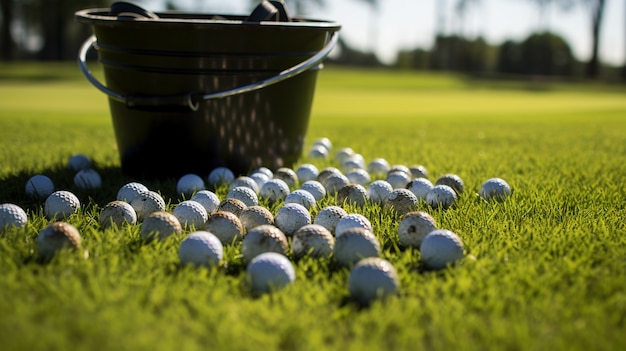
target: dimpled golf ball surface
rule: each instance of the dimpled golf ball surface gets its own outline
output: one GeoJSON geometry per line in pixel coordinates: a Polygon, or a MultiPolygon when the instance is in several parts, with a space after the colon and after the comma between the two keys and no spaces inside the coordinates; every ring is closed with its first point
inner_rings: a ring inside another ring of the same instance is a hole
{"type": "Polygon", "coordinates": [[[371,257],[378,257],[380,254],[380,245],[377,239],[371,231],[363,228],[350,228],[342,233],[341,235],[336,237],[335,245],[333,250],[334,256],[339,264],[345,266],[349,266],[364,258],[371,257]]]}
{"type": "Polygon", "coordinates": [[[410,212],[403,216],[398,225],[398,231],[399,241],[402,246],[407,247],[419,248],[425,236],[429,233],[437,229],[436,223],[433,217],[428,214],[428,213],[420,211],[413,211],[415,212],[410,212]]]}
{"type": "Polygon", "coordinates": [[[417,198],[425,201],[428,193],[433,187],[432,182],[425,178],[415,178],[407,185],[407,189],[409,189],[417,198]]]}
{"type": "Polygon", "coordinates": [[[360,207],[364,207],[367,199],[366,189],[362,185],[358,184],[348,184],[337,192],[337,203],[341,205],[346,204],[351,204],[360,207]]]}
{"type": "Polygon", "coordinates": [[[78,171],[75,175],[73,179],[75,186],[82,190],[98,189],[102,186],[102,181],[101,177],[98,172],[92,169],[85,169],[78,171]]]}
{"type": "Polygon", "coordinates": [[[438,178],[435,184],[436,185],[445,185],[449,186],[459,195],[463,194],[464,188],[464,183],[460,177],[458,175],[454,174],[445,174],[438,178]]]}
{"type": "Polygon", "coordinates": [[[371,202],[380,204],[384,202],[393,190],[391,184],[384,180],[377,180],[369,184],[366,190],[366,194],[368,198],[371,202]]]}
{"type": "Polygon", "coordinates": [[[329,230],[332,234],[335,232],[337,224],[340,219],[348,215],[348,213],[342,208],[338,206],[331,206],[333,205],[322,208],[318,213],[315,218],[314,223],[322,226],[329,230]]]}
{"type": "Polygon", "coordinates": [[[311,216],[308,210],[302,205],[294,203],[284,204],[281,208],[279,208],[274,218],[275,224],[285,235],[290,236],[298,229],[308,224],[311,224],[311,216]]]}
{"type": "Polygon", "coordinates": [[[131,182],[122,186],[118,191],[116,198],[116,200],[130,202],[141,194],[149,192],[149,189],[144,185],[140,183],[136,182],[131,182]]]}
{"type": "Polygon", "coordinates": [[[136,213],[133,207],[128,203],[124,201],[117,200],[107,203],[100,213],[100,223],[103,228],[108,228],[116,226],[119,227],[125,224],[134,224],[137,222],[137,218],[136,213]]]}
{"type": "Polygon", "coordinates": [[[177,182],[176,189],[177,194],[187,196],[187,197],[192,196],[192,194],[198,191],[205,189],[205,184],[203,179],[199,175],[193,174],[186,174],[179,178],[177,182]]]}
{"type": "Polygon", "coordinates": [[[241,201],[247,206],[255,206],[259,204],[258,199],[256,192],[252,189],[248,187],[242,186],[238,186],[229,190],[226,196],[227,199],[233,198],[241,201]]]}
{"type": "Polygon", "coordinates": [[[438,229],[427,234],[421,244],[420,249],[420,254],[421,260],[428,269],[437,270],[444,268],[449,264],[452,264],[463,258],[464,252],[464,247],[462,241],[459,236],[450,230],[438,229]]]}
{"type": "Polygon", "coordinates": [[[25,191],[27,195],[33,198],[42,199],[46,198],[54,192],[54,185],[52,180],[48,177],[44,175],[39,174],[31,177],[26,183],[25,187],[25,191]]]}
{"type": "Polygon", "coordinates": [[[412,192],[407,189],[394,189],[388,196],[384,204],[384,208],[387,210],[393,209],[397,214],[402,215],[412,211],[416,211],[418,204],[418,200],[416,196],[412,192]]]}
{"type": "Polygon", "coordinates": [[[209,215],[217,211],[217,207],[218,208],[221,201],[218,196],[214,192],[207,190],[201,190],[196,193],[192,196],[191,200],[195,201],[201,204],[205,209],[209,215]]]}
{"type": "Polygon", "coordinates": [[[428,193],[426,199],[427,204],[434,208],[438,208],[447,209],[454,205],[457,199],[457,195],[455,191],[449,186],[445,185],[435,185],[428,193]]]}
{"type": "Polygon", "coordinates": [[[261,187],[260,192],[260,196],[265,199],[266,199],[271,203],[281,200],[283,200],[290,191],[289,186],[283,180],[279,179],[270,179],[261,187]]]}
{"type": "Polygon", "coordinates": [[[198,267],[208,267],[216,265],[223,259],[223,246],[220,240],[212,233],[205,231],[197,231],[188,235],[181,243],[179,249],[179,257],[181,265],[192,265],[198,267]]]}
{"type": "Polygon", "coordinates": [[[154,212],[144,219],[140,229],[140,235],[143,240],[151,240],[155,239],[159,240],[163,240],[173,235],[177,235],[182,233],[182,228],[180,222],[173,214],[163,211],[157,211],[159,212],[154,212]]]}
{"type": "Polygon", "coordinates": [[[278,228],[272,225],[262,225],[254,228],[246,234],[242,241],[241,251],[244,261],[249,262],[256,256],[265,252],[276,252],[285,255],[288,249],[288,241],[284,233],[278,228]]]}
{"type": "Polygon", "coordinates": [[[484,199],[488,201],[491,200],[495,200],[500,202],[505,200],[511,193],[511,189],[507,182],[500,178],[491,178],[484,182],[481,186],[479,191],[479,195],[484,199]]]}
{"type": "Polygon", "coordinates": [[[247,267],[247,273],[250,279],[251,284],[251,288],[254,293],[265,293],[277,291],[294,282],[296,278],[294,266],[289,259],[280,253],[272,252],[267,252],[258,255],[251,260],[247,267]]]}
{"type": "Polygon", "coordinates": [[[147,217],[152,213],[161,211],[165,211],[166,207],[165,201],[162,196],[158,193],[154,191],[150,191],[138,194],[130,203],[133,208],[135,209],[137,216],[140,221],[147,217]]]}
{"type": "Polygon", "coordinates": [[[340,236],[346,231],[350,229],[356,228],[360,228],[365,229],[372,232],[373,230],[371,223],[364,215],[356,213],[352,213],[346,215],[339,219],[336,225],[334,232],[335,236],[340,236]]]}
{"type": "Polygon", "coordinates": [[[77,213],[80,208],[80,202],[77,196],[69,191],[60,190],[52,193],[46,200],[44,204],[44,211],[47,218],[51,220],[55,218],[62,219],[66,218],[75,213],[77,213]]]}
{"type": "Polygon", "coordinates": [[[292,241],[292,250],[295,257],[301,257],[306,255],[317,258],[322,257],[328,257],[333,252],[334,246],[334,238],[330,231],[321,225],[310,224],[302,227],[294,233],[292,241]]]}
{"type": "Polygon", "coordinates": [[[305,181],[302,185],[301,183],[300,189],[303,190],[307,191],[311,194],[312,194],[316,201],[316,202],[322,200],[326,195],[326,190],[322,184],[319,181],[315,180],[305,181]]]}
{"type": "Polygon", "coordinates": [[[267,224],[274,225],[274,218],[272,213],[266,208],[262,206],[250,206],[245,209],[240,213],[239,218],[246,232],[248,232],[254,228],[258,226],[267,224]]]}
{"type": "Polygon", "coordinates": [[[396,294],[398,293],[400,285],[397,273],[393,265],[388,261],[384,259],[376,257],[370,257],[358,261],[356,265],[351,269],[348,281],[349,291],[350,296],[362,304],[368,304],[377,299],[396,294]]]}
{"type": "Polygon", "coordinates": [[[48,260],[52,258],[58,251],[65,249],[80,249],[81,245],[81,236],[78,230],[70,224],[65,222],[54,222],[45,227],[39,234],[37,238],[37,248],[38,254],[41,259],[48,260]]]}
{"type": "Polygon", "coordinates": [[[180,223],[183,228],[188,228],[192,227],[197,229],[204,228],[205,223],[208,219],[208,214],[205,208],[198,202],[191,200],[186,200],[176,205],[172,213],[178,219],[180,223]]]}
{"type": "Polygon", "coordinates": [[[25,227],[28,221],[27,215],[23,209],[19,206],[14,204],[9,203],[0,204],[0,232],[4,229],[13,227],[17,228],[21,228],[25,227]]]}
{"type": "Polygon", "coordinates": [[[234,198],[227,198],[219,204],[218,208],[218,212],[220,211],[225,212],[229,212],[234,214],[238,217],[244,209],[247,208],[246,204],[241,201],[241,200],[234,198]]]}
{"type": "Polygon", "coordinates": [[[316,207],[316,200],[310,192],[301,189],[297,189],[287,195],[284,200],[285,204],[291,203],[295,203],[299,204],[303,206],[308,210],[316,207]]]}
{"type": "Polygon", "coordinates": [[[214,234],[221,241],[223,245],[228,245],[233,243],[242,239],[244,231],[243,225],[235,213],[224,211],[218,211],[210,215],[205,225],[205,230],[214,234]]]}

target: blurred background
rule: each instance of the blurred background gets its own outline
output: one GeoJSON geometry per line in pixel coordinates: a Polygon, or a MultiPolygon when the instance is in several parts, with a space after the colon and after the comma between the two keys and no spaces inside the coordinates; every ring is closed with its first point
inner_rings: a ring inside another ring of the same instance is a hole
{"type": "MultiPolygon", "coordinates": [[[[563,80],[597,80],[612,83],[626,83],[626,0],[285,0],[292,14],[316,19],[337,21],[342,24],[340,45],[326,62],[337,64],[367,67],[382,67],[408,70],[445,71],[497,78],[517,78],[538,77],[563,80]]],[[[33,61],[62,61],[75,60],[79,47],[91,30],[87,25],[75,22],[73,15],[77,10],[110,6],[113,1],[97,0],[0,0],[0,62],[33,61]]],[[[131,2],[153,11],[177,10],[218,14],[248,14],[259,0],[136,0],[131,2]]]]}

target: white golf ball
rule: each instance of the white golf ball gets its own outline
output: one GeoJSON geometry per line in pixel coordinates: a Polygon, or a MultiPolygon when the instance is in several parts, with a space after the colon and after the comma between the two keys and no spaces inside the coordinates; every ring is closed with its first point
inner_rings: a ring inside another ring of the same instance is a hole
{"type": "Polygon", "coordinates": [[[221,202],[220,203],[217,210],[218,211],[234,213],[233,214],[238,217],[241,213],[247,206],[245,203],[238,199],[234,198],[227,198],[221,202]]]}
{"type": "MultiPolygon", "coordinates": [[[[82,239],[79,231],[71,224],[64,222],[53,222],[41,230],[37,238],[37,250],[39,258],[46,261],[50,260],[57,253],[62,250],[81,250],[82,239]]],[[[87,258],[89,253],[85,250],[81,252],[82,258],[87,258]]]]}
{"type": "Polygon", "coordinates": [[[273,171],[266,167],[259,167],[250,173],[251,175],[257,173],[261,173],[267,175],[268,178],[271,179],[273,178],[273,171]]]}
{"type": "Polygon", "coordinates": [[[154,191],[150,191],[139,194],[131,200],[130,205],[134,208],[138,218],[138,221],[142,221],[151,214],[155,212],[160,212],[166,210],[166,205],[165,201],[162,196],[158,193],[154,191]]]}
{"type": "MultiPolygon", "coordinates": [[[[231,183],[229,187],[229,191],[236,187],[242,186],[243,187],[247,187],[254,191],[256,195],[260,192],[260,187],[256,180],[248,176],[239,176],[231,183]]],[[[263,173],[258,173],[261,174],[263,173]]]]}
{"type": "Polygon", "coordinates": [[[177,182],[176,189],[176,193],[179,195],[183,195],[186,197],[190,197],[196,192],[205,189],[205,184],[203,179],[199,175],[193,174],[186,174],[179,178],[177,182]]]}
{"type": "Polygon", "coordinates": [[[336,225],[334,233],[337,238],[346,231],[350,229],[356,228],[360,228],[368,230],[369,232],[373,232],[373,228],[371,222],[364,215],[357,213],[351,213],[339,219],[336,225]]]}
{"type": "Polygon", "coordinates": [[[402,171],[390,171],[387,175],[385,180],[391,185],[393,189],[405,189],[411,180],[410,174],[402,171]]]}
{"type": "Polygon", "coordinates": [[[89,169],[92,165],[91,161],[89,157],[83,154],[74,154],[68,159],[68,163],[67,165],[69,169],[76,172],[85,169],[89,169]]]}
{"type": "Polygon", "coordinates": [[[332,148],[332,143],[329,138],[325,137],[321,137],[323,138],[316,139],[313,143],[312,146],[321,146],[328,150],[329,152],[332,148]]]}
{"type": "Polygon", "coordinates": [[[329,155],[329,150],[322,146],[317,145],[319,146],[312,146],[309,151],[308,153],[308,157],[312,159],[327,159],[329,155]]]}
{"type": "Polygon", "coordinates": [[[445,174],[438,178],[435,184],[436,185],[446,185],[452,188],[457,194],[457,195],[461,195],[463,193],[464,189],[464,183],[460,177],[458,175],[454,174],[445,174]]]}
{"type": "Polygon", "coordinates": [[[274,218],[275,225],[287,236],[292,236],[295,231],[304,226],[311,223],[311,217],[309,211],[302,205],[295,203],[288,203],[279,208],[274,218]]]}
{"type": "Polygon", "coordinates": [[[245,235],[242,241],[241,252],[245,262],[250,262],[255,257],[265,252],[276,252],[280,254],[285,255],[288,249],[288,241],[284,233],[278,228],[272,225],[262,225],[254,228],[245,235]]]}
{"type": "Polygon", "coordinates": [[[302,227],[294,233],[292,241],[292,250],[295,257],[301,257],[306,255],[317,258],[322,257],[327,257],[333,252],[335,239],[330,231],[321,225],[314,224],[310,224],[302,227]]]}
{"type": "Polygon", "coordinates": [[[137,216],[135,211],[133,207],[128,203],[124,201],[115,200],[110,202],[101,210],[100,215],[100,224],[103,228],[120,227],[125,224],[135,224],[137,221],[137,216]]]}
{"type": "Polygon", "coordinates": [[[343,147],[345,148],[340,148],[335,154],[335,159],[337,163],[341,164],[349,157],[354,155],[355,154],[354,150],[348,147],[343,147]]]}
{"type": "Polygon", "coordinates": [[[340,265],[349,266],[354,264],[363,258],[372,257],[378,257],[380,254],[380,245],[374,234],[369,230],[362,228],[352,228],[345,231],[340,235],[336,237],[334,251],[334,257],[340,265]]]}
{"type": "Polygon", "coordinates": [[[377,180],[371,183],[370,183],[366,190],[366,194],[368,198],[372,203],[376,203],[380,204],[384,203],[389,195],[393,190],[393,188],[391,184],[384,180],[377,180]]]}
{"type": "Polygon", "coordinates": [[[48,177],[44,175],[39,174],[31,177],[27,182],[25,187],[25,191],[28,196],[39,199],[44,199],[54,192],[54,185],[52,180],[48,177]]]}
{"type": "Polygon", "coordinates": [[[444,185],[435,185],[428,193],[426,199],[427,204],[433,208],[437,208],[448,209],[456,203],[457,198],[457,194],[450,186],[444,185]]]}
{"type": "Polygon", "coordinates": [[[354,156],[348,158],[341,164],[341,168],[343,172],[344,173],[348,173],[352,171],[360,169],[364,169],[364,167],[362,163],[362,156],[359,158],[358,158],[354,156]]]}
{"type": "Polygon", "coordinates": [[[397,273],[393,265],[387,260],[377,257],[370,257],[358,261],[355,266],[351,269],[348,281],[349,291],[350,297],[365,305],[369,304],[374,300],[397,294],[399,290],[400,284],[397,273]]]}
{"type": "Polygon", "coordinates": [[[213,234],[221,241],[223,245],[230,245],[242,239],[244,233],[244,229],[242,224],[238,217],[234,213],[225,211],[218,211],[210,215],[205,225],[205,230],[213,234]]]}
{"type": "Polygon", "coordinates": [[[388,196],[384,204],[384,209],[389,211],[390,210],[394,210],[398,215],[403,215],[409,212],[415,211],[417,209],[419,202],[416,196],[412,192],[407,189],[394,189],[388,196]]]}
{"type": "Polygon", "coordinates": [[[224,184],[228,185],[234,181],[235,177],[234,173],[228,168],[224,167],[217,167],[210,172],[208,176],[208,184],[216,188],[224,184]]]}
{"type": "Polygon", "coordinates": [[[448,265],[454,263],[463,258],[464,252],[464,247],[462,241],[459,236],[450,230],[438,229],[427,234],[423,240],[420,247],[420,257],[426,268],[436,270],[444,268],[448,265]]]}
{"type": "Polygon", "coordinates": [[[44,210],[46,217],[50,220],[55,219],[64,219],[79,211],[81,205],[77,196],[69,191],[60,190],[54,192],[49,196],[47,198],[44,204],[44,210]]]}
{"type": "Polygon", "coordinates": [[[424,200],[425,202],[428,193],[433,187],[433,185],[428,179],[424,178],[415,178],[407,185],[407,189],[408,189],[420,200],[424,200]]]}
{"type": "Polygon", "coordinates": [[[268,293],[277,291],[294,282],[296,278],[294,266],[289,259],[280,253],[270,252],[266,252],[254,257],[247,266],[247,273],[250,279],[252,292],[256,294],[268,293]]]}
{"type": "Polygon", "coordinates": [[[504,201],[511,193],[511,189],[507,182],[500,178],[492,178],[485,181],[481,186],[479,193],[480,197],[488,201],[493,199],[500,202],[504,201]]]}
{"type": "Polygon", "coordinates": [[[337,193],[337,203],[340,205],[349,204],[361,207],[365,206],[367,199],[367,194],[366,190],[362,185],[358,184],[348,184],[341,188],[337,193]]]}
{"type": "Polygon", "coordinates": [[[217,211],[218,208],[221,201],[217,195],[213,192],[209,190],[201,190],[196,193],[192,196],[191,200],[195,201],[201,204],[205,209],[209,215],[217,211]]]}
{"type": "Polygon", "coordinates": [[[267,181],[271,179],[267,174],[261,172],[258,172],[250,174],[249,178],[250,178],[255,181],[256,185],[257,183],[257,189],[258,187],[257,193],[260,193],[260,190],[267,181]]]}
{"type": "Polygon", "coordinates": [[[425,236],[432,231],[437,230],[436,222],[432,216],[425,212],[420,211],[408,212],[403,216],[398,225],[398,233],[399,241],[401,246],[419,248],[425,236]]]}
{"type": "Polygon", "coordinates": [[[381,177],[386,176],[390,169],[390,165],[386,159],[382,158],[375,158],[368,164],[367,169],[369,173],[377,177],[381,177]]]}
{"type": "Polygon", "coordinates": [[[410,169],[406,165],[400,164],[395,164],[393,165],[392,165],[388,172],[388,176],[391,173],[399,171],[404,173],[408,175],[410,178],[411,174],[410,169]]]}
{"type": "Polygon", "coordinates": [[[272,213],[266,208],[262,206],[249,206],[240,213],[239,218],[246,232],[248,232],[254,228],[261,225],[267,224],[274,225],[274,217],[272,213]]]}
{"type": "Polygon", "coordinates": [[[410,165],[409,168],[411,175],[413,179],[420,178],[428,178],[428,172],[427,170],[424,166],[420,165],[410,165]]]}
{"type": "Polygon", "coordinates": [[[176,217],[172,214],[164,211],[159,211],[149,214],[144,220],[140,229],[140,235],[143,240],[164,240],[174,235],[180,235],[182,232],[182,228],[180,223],[176,217]]]}
{"type": "Polygon", "coordinates": [[[27,214],[21,207],[15,204],[5,203],[0,205],[0,232],[5,229],[13,227],[17,228],[21,228],[25,227],[28,222],[27,214]]]}
{"type": "Polygon", "coordinates": [[[140,183],[136,182],[131,182],[122,186],[118,191],[116,198],[116,200],[123,201],[130,203],[134,199],[140,195],[149,191],[149,189],[144,185],[140,183]]]}
{"type": "Polygon", "coordinates": [[[181,265],[192,265],[198,267],[209,267],[217,265],[223,258],[223,246],[220,240],[212,233],[205,231],[198,231],[191,233],[183,239],[179,247],[179,257],[181,265]]]}
{"type": "Polygon", "coordinates": [[[349,179],[344,175],[340,173],[336,174],[333,174],[327,177],[322,183],[326,190],[327,194],[331,195],[335,195],[339,190],[350,183],[349,179]]]}
{"type": "Polygon", "coordinates": [[[208,214],[206,210],[203,205],[196,201],[192,200],[186,200],[181,202],[174,207],[172,214],[178,219],[180,223],[183,228],[188,228],[203,229],[208,218],[208,214]]]}
{"type": "Polygon", "coordinates": [[[319,173],[316,180],[322,184],[323,184],[326,179],[327,178],[332,175],[337,174],[342,174],[342,172],[338,169],[334,167],[329,167],[322,169],[319,173]]]}
{"type": "Polygon", "coordinates": [[[354,169],[350,171],[345,174],[348,179],[351,183],[358,184],[362,186],[365,186],[371,182],[371,178],[369,173],[366,170],[358,168],[359,169],[354,169]]]}
{"type": "Polygon", "coordinates": [[[279,179],[270,179],[261,187],[260,192],[260,197],[265,199],[272,203],[283,200],[290,191],[289,186],[283,180],[279,179]]]}
{"type": "Polygon", "coordinates": [[[299,181],[296,173],[292,169],[285,167],[281,167],[274,172],[274,174],[273,178],[276,179],[280,179],[284,181],[288,186],[290,189],[294,187],[295,187],[298,182],[299,181]]]}
{"type": "Polygon", "coordinates": [[[326,195],[326,190],[322,184],[319,181],[315,180],[309,180],[300,185],[300,189],[303,190],[308,191],[314,197],[316,202],[317,202],[323,199],[326,195]]]}
{"type": "Polygon", "coordinates": [[[342,208],[338,206],[327,206],[320,210],[317,214],[315,218],[314,223],[322,226],[329,230],[330,234],[335,233],[336,227],[340,219],[348,215],[348,213],[342,208]]]}
{"type": "Polygon", "coordinates": [[[98,172],[92,169],[83,169],[78,171],[75,175],[73,179],[75,186],[82,190],[88,190],[97,189],[102,186],[102,181],[101,177],[98,172]]]}
{"type": "Polygon", "coordinates": [[[287,195],[284,200],[285,204],[291,203],[295,203],[299,204],[303,206],[308,210],[316,208],[316,201],[313,195],[309,192],[301,189],[297,189],[287,195]]]}
{"type": "Polygon", "coordinates": [[[319,172],[318,168],[312,164],[302,164],[297,168],[295,172],[298,179],[300,183],[304,183],[304,182],[312,180],[316,180],[317,176],[318,176],[319,172]]]}
{"type": "Polygon", "coordinates": [[[257,193],[252,189],[248,187],[244,186],[238,186],[229,190],[226,196],[226,199],[236,199],[241,201],[247,206],[255,206],[259,204],[257,193]]]}

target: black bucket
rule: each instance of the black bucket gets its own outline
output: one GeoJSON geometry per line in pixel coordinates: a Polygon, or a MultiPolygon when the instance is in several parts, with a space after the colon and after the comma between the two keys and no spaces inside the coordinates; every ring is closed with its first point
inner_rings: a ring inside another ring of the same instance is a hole
{"type": "Polygon", "coordinates": [[[290,166],[300,157],[308,125],[318,71],[322,61],[336,44],[339,25],[335,22],[301,19],[284,20],[284,8],[276,14],[266,0],[249,16],[219,16],[178,12],[151,13],[128,3],[116,3],[109,9],[89,9],[76,12],[76,20],[92,25],[94,35],[85,42],[79,53],[78,62],[83,73],[92,84],[108,95],[111,115],[123,172],[131,177],[152,178],[178,177],[186,173],[207,174],[219,165],[227,167],[237,174],[245,174],[255,168],[263,166],[271,168],[290,166]],[[86,66],[86,55],[91,48],[95,48],[104,70],[105,85],[97,80],[86,66]]]}

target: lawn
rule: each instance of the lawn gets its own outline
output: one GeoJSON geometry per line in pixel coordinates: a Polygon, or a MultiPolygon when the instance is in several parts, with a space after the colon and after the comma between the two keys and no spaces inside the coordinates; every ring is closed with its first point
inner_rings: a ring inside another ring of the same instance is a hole
{"type": "MultiPolygon", "coordinates": [[[[350,269],[341,267],[332,258],[295,260],[296,283],[276,293],[255,297],[250,293],[239,244],[226,247],[223,265],[212,269],[179,267],[178,246],[186,234],[160,242],[144,243],[139,238],[140,225],[104,230],[99,226],[99,212],[130,179],[121,173],[106,97],[81,78],[75,65],[0,65],[0,203],[17,203],[27,211],[30,223],[24,228],[0,232],[0,339],[5,350],[262,350],[616,350],[626,346],[626,186],[626,91],[625,87],[577,83],[487,81],[452,75],[350,69],[328,66],[320,74],[304,150],[317,138],[329,137],[335,150],[348,146],[368,160],[383,156],[391,164],[424,165],[432,182],[445,173],[458,174],[466,185],[454,209],[433,209],[423,202],[417,208],[433,215],[439,227],[456,232],[464,242],[466,259],[441,271],[425,271],[418,250],[399,247],[397,231],[400,216],[373,203],[361,208],[345,204],[347,212],[361,213],[370,219],[383,250],[381,256],[394,264],[401,282],[400,293],[362,309],[349,298],[347,283],[350,269]],[[43,217],[42,202],[28,198],[23,187],[30,176],[40,173],[51,176],[57,188],[75,191],[84,206],[67,221],[79,229],[91,258],[84,260],[66,251],[46,265],[36,261],[36,236],[49,222],[43,217]],[[104,179],[100,191],[81,191],[74,186],[66,162],[73,153],[89,154],[104,179]],[[504,203],[483,202],[477,195],[481,183],[492,177],[504,178],[511,186],[513,193],[504,203]]],[[[175,195],[176,179],[143,182],[165,196],[170,212],[181,199],[175,195]]],[[[304,154],[298,164],[311,162],[319,168],[339,166],[333,158],[324,161],[308,159],[304,154]]],[[[313,218],[320,208],[337,203],[334,197],[326,197],[311,212],[313,218]]],[[[227,186],[215,190],[224,199],[227,186]]]]}

